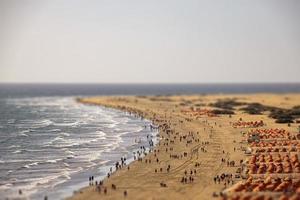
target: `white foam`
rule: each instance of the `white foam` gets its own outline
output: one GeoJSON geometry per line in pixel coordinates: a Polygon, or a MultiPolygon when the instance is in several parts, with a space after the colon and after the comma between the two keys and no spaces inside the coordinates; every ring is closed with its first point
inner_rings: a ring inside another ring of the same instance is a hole
{"type": "Polygon", "coordinates": [[[25,130],[19,132],[22,134],[30,132],[30,129],[25,130]]]}
{"type": "Polygon", "coordinates": [[[11,153],[15,154],[21,153],[21,150],[17,150],[11,153]]]}
{"type": "Polygon", "coordinates": [[[30,163],[29,166],[37,166],[38,164],[38,162],[33,162],[35,163],[30,163]]]}
{"type": "Polygon", "coordinates": [[[14,119],[11,119],[7,120],[8,125],[9,124],[11,124],[15,123],[16,120],[14,119]]]}
{"type": "Polygon", "coordinates": [[[19,145],[12,145],[8,147],[9,149],[13,148],[17,148],[21,146],[19,145]]]}
{"type": "Polygon", "coordinates": [[[22,133],[18,136],[28,137],[28,135],[24,133],[22,133]]]}
{"type": "Polygon", "coordinates": [[[43,131],[45,132],[58,132],[62,130],[60,129],[52,129],[48,130],[43,131]]]}
{"type": "Polygon", "coordinates": [[[13,185],[9,183],[2,185],[0,185],[0,190],[6,190],[10,189],[13,185]]]}
{"type": "Polygon", "coordinates": [[[72,126],[70,127],[77,126],[79,123],[79,121],[74,121],[76,122],[64,123],[53,123],[53,125],[58,126],[72,126]]]}
{"type": "Polygon", "coordinates": [[[66,150],[65,153],[72,154],[72,155],[76,153],[72,152],[74,151],[66,150]]]}
{"type": "Polygon", "coordinates": [[[63,136],[67,136],[67,137],[71,135],[69,133],[61,132],[62,133],[58,133],[63,136]]]}
{"type": "Polygon", "coordinates": [[[63,160],[61,159],[54,159],[52,160],[47,160],[46,163],[58,163],[56,162],[63,160]]]}
{"type": "Polygon", "coordinates": [[[27,119],[29,120],[20,120],[20,123],[18,124],[17,125],[18,128],[34,128],[34,129],[47,127],[48,126],[52,124],[53,123],[52,121],[48,119],[35,120],[31,120],[27,119]]]}
{"type": "Polygon", "coordinates": [[[53,141],[64,140],[64,138],[60,136],[58,136],[54,138],[53,141]]]}
{"type": "Polygon", "coordinates": [[[64,166],[69,167],[70,165],[68,163],[64,163],[63,162],[64,166]]]}

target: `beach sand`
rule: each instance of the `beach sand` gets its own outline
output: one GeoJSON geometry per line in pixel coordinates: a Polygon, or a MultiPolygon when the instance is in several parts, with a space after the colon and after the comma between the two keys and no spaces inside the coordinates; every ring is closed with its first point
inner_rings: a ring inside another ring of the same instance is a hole
{"type": "MultiPolygon", "coordinates": [[[[240,160],[245,160],[246,156],[242,150],[247,147],[247,144],[242,142],[243,138],[241,131],[246,131],[250,128],[235,128],[230,124],[237,121],[241,118],[245,121],[258,121],[263,120],[266,125],[264,128],[283,128],[291,132],[297,132],[299,124],[294,123],[289,126],[286,124],[277,124],[274,119],[268,118],[268,112],[265,112],[261,115],[250,115],[238,109],[240,106],[235,107],[234,114],[230,116],[226,115],[211,116],[204,114],[197,117],[183,111],[191,108],[212,109],[216,109],[208,105],[222,99],[234,99],[239,102],[256,103],[288,109],[300,104],[300,94],[236,94],[232,95],[202,95],[180,96],[119,96],[83,98],[79,100],[82,103],[105,106],[123,110],[129,112],[133,112],[153,121],[154,125],[168,125],[168,130],[159,129],[160,143],[155,147],[156,153],[153,152],[147,155],[140,161],[135,161],[130,164],[130,170],[125,167],[114,172],[111,177],[104,180],[104,185],[107,189],[107,195],[102,191],[98,193],[95,186],[88,186],[79,190],[70,199],[74,200],[93,199],[214,199],[213,192],[219,194],[225,187],[224,183],[218,184],[214,184],[214,177],[223,173],[236,174],[236,170],[240,167],[240,160]],[[235,161],[235,167],[227,166],[227,162],[221,162],[222,158],[231,161],[235,161]],[[181,183],[182,177],[189,177],[193,177],[193,182],[181,183]],[[170,158],[170,154],[175,155],[179,155],[179,158],[170,158]],[[116,184],[116,191],[111,188],[112,184],[116,184]],[[184,152],[188,153],[186,157],[181,158],[184,152]],[[161,187],[161,183],[164,183],[166,187],[161,187]],[[123,196],[126,189],[127,197],[123,196]],[[167,168],[170,164],[170,169],[168,173],[167,168]],[[180,141],[180,136],[185,138],[180,141]],[[146,159],[152,161],[146,163],[146,159]],[[159,162],[155,162],[158,157],[159,162]],[[190,170],[194,172],[190,175],[190,170]],[[187,170],[187,176],[184,175],[187,170]],[[197,162],[199,165],[195,166],[197,162]]],[[[233,178],[229,185],[226,185],[227,188],[243,179],[240,178],[233,178]]]]}

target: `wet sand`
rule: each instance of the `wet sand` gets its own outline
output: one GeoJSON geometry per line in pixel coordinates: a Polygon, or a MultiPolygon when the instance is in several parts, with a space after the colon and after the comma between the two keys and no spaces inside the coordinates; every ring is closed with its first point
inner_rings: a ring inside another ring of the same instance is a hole
{"type": "MultiPolygon", "coordinates": [[[[237,168],[241,168],[240,161],[247,158],[243,150],[247,145],[241,132],[251,128],[233,128],[232,123],[240,120],[247,121],[258,121],[263,120],[265,124],[264,128],[282,128],[295,133],[299,124],[294,123],[289,126],[285,124],[277,124],[274,119],[269,118],[267,111],[261,115],[250,115],[240,110],[238,106],[234,107],[234,115],[211,115],[204,112],[197,115],[193,112],[189,112],[191,108],[205,110],[216,109],[208,105],[222,99],[234,99],[241,102],[256,103],[283,108],[290,108],[300,104],[300,94],[250,94],[246,95],[205,95],[183,96],[128,96],[94,97],[78,99],[82,103],[105,106],[123,110],[137,114],[152,121],[154,125],[160,126],[159,135],[161,139],[159,144],[155,147],[155,151],[147,155],[140,161],[135,161],[130,164],[129,168],[125,167],[114,172],[110,178],[106,178],[100,192],[96,191],[96,186],[88,186],[75,193],[70,199],[78,200],[85,199],[214,199],[213,193],[219,194],[223,190],[243,180],[235,177],[237,168]],[[215,183],[213,178],[224,173],[234,175],[229,184],[215,183]],[[226,161],[235,161],[235,166],[228,166],[226,161]],[[187,178],[186,182],[181,182],[182,178],[187,178]],[[112,189],[112,184],[116,185],[116,190],[112,189]],[[104,188],[108,190],[104,195],[104,188]],[[128,192],[126,197],[124,191],[128,192]]],[[[95,180],[99,182],[96,176],[95,180]]]]}

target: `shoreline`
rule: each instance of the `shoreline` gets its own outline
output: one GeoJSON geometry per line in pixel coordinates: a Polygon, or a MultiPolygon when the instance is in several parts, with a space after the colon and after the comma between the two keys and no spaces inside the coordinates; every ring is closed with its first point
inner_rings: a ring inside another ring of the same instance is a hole
{"type": "MultiPolygon", "coordinates": [[[[241,117],[247,121],[257,119],[266,121],[268,126],[282,127],[286,128],[285,124],[276,124],[264,114],[262,115],[248,115],[238,111],[235,115],[201,116],[198,118],[194,116],[189,116],[181,110],[189,108],[183,103],[192,102],[193,106],[197,105],[196,102],[206,109],[212,109],[207,104],[223,98],[237,98],[249,102],[262,102],[268,105],[277,105],[279,101],[284,101],[288,97],[294,100],[291,105],[300,104],[299,100],[299,94],[278,95],[274,94],[244,95],[237,94],[237,95],[204,95],[158,96],[125,96],[95,97],[83,98],[79,100],[82,103],[104,106],[114,108],[128,112],[135,112],[145,118],[151,120],[153,124],[160,126],[159,134],[161,139],[154,151],[146,156],[141,162],[135,161],[130,164],[130,170],[121,170],[117,171],[109,178],[105,178],[103,187],[107,188],[107,194],[97,192],[95,187],[82,188],[78,193],[67,199],[96,199],[100,197],[104,199],[117,199],[127,197],[131,199],[202,199],[205,195],[207,200],[214,198],[213,195],[219,196],[220,192],[243,180],[240,178],[232,178],[230,185],[214,184],[214,177],[222,173],[231,174],[236,174],[237,168],[241,168],[241,165],[229,166],[223,160],[231,160],[238,161],[246,158],[242,150],[248,146],[240,142],[244,139],[241,134],[242,130],[248,130],[251,128],[235,128],[228,126],[232,121],[236,121],[241,117]],[[192,171],[188,181],[185,183],[181,183],[182,178],[186,177],[186,171],[192,171]],[[116,189],[111,189],[112,184],[116,186],[116,189]],[[155,162],[156,157],[159,161],[155,162]]],[[[288,128],[295,128],[295,124],[288,128]]],[[[283,104],[284,108],[288,106],[283,104]]]]}
{"type": "MultiPolygon", "coordinates": [[[[147,131],[150,133],[146,136],[142,138],[142,139],[146,140],[140,144],[146,143],[143,146],[147,143],[145,141],[149,142],[150,138],[152,142],[153,140],[154,147],[146,146],[145,148],[145,152],[146,154],[152,151],[155,146],[159,141],[158,133],[157,129],[153,128],[154,129],[151,128],[153,124],[152,121],[139,115],[138,114],[133,112],[129,112],[125,110],[122,110],[115,108],[107,106],[80,102],[80,98],[76,98],[75,100],[79,103],[91,106],[100,106],[104,108],[105,109],[114,110],[119,112],[123,112],[130,117],[136,118],[137,119],[141,121],[146,121],[147,123],[147,127],[146,125],[142,128],[147,129],[151,129],[147,131]]],[[[100,172],[105,173],[101,176],[97,176],[97,181],[103,181],[108,178],[107,177],[107,173],[109,173],[112,177],[116,171],[109,171],[111,170],[109,169],[114,167],[114,165],[109,165],[111,166],[107,166],[103,167],[104,171],[103,170],[100,172]]],[[[137,147],[130,152],[128,152],[128,156],[123,158],[126,158],[126,163],[124,167],[128,166],[133,162],[137,160],[132,155],[139,151],[140,147],[137,147]]],[[[90,184],[89,186],[85,186],[81,188],[80,189],[79,191],[91,186],[90,184]]],[[[68,199],[72,197],[73,196],[68,195],[64,198],[68,199]]],[[[142,154],[139,158],[142,158],[146,155],[142,154]]],[[[73,195],[77,194],[76,193],[75,194],[73,190],[73,195]]],[[[95,182],[92,183],[95,184],[95,182]]],[[[141,142],[136,142],[139,143],[141,142]]]]}

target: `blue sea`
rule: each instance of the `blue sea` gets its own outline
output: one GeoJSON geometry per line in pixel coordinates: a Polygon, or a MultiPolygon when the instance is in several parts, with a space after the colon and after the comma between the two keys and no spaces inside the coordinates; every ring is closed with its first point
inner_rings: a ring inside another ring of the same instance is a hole
{"type": "Polygon", "coordinates": [[[73,194],[73,191],[88,185],[88,177],[94,175],[98,180],[106,175],[110,167],[123,156],[127,158],[128,162],[132,161],[133,153],[141,146],[148,146],[150,139],[157,142],[156,134],[158,133],[149,129],[151,122],[124,112],[99,106],[89,106],[75,102],[76,97],[102,95],[161,95],[184,94],[233,93],[258,93],[262,92],[279,93],[300,92],[300,84],[174,84],[101,84],[0,84],[0,199],[13,198],[43,199],[46,194],[49,199],[62,199],[73,194]],[[22,195],[17,194],[20,188],[22,191],[22,195]]]}

